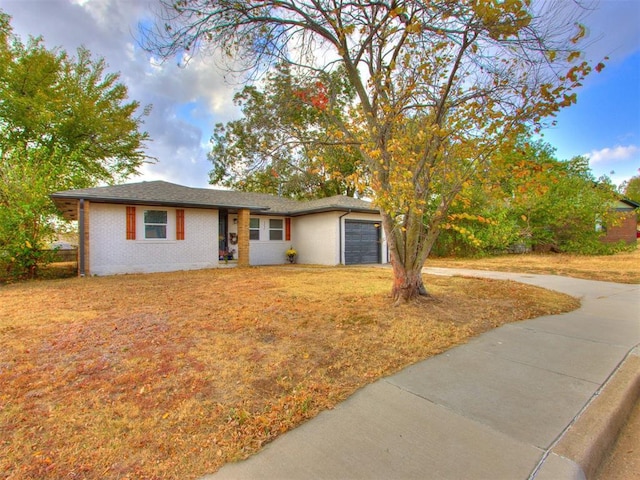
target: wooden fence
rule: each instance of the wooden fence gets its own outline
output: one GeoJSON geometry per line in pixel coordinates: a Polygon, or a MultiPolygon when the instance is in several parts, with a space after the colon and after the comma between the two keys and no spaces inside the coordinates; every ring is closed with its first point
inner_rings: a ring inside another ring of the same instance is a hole
{"type": "MultiPolygon", "coordinates": [[[[53,262],[76,262],[78,257],[78,249],[61,249],[54,252],[53,262]]],[[[48,250],[51,251],[53,250],[48,250]]]]}

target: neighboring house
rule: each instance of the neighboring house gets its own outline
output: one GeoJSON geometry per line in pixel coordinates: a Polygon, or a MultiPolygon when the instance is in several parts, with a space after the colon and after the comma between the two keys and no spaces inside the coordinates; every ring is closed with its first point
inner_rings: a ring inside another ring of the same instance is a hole
{"type": "Polygon", "coordinates": [[[66,219],[79,221],[79,247],[78,262],[80,275],[103,275],[184,270],[216,267],[233,259],[239,265],[258,265],[281,264],[287,261],[285,251],[292,246],[298,251],[298,263],[330,265],[386,263],[388,255],[379,213],[369,202],[344,196],[337,196],[304,202],[263,194],[187,187],[162,181],[129,184],[65,191],[52,194],[51,198],[66,219]]]}
{"type": "Polygon", "coordinates": [[[620,199],[612,208],[617,212],[623,214],[622,222],[616,226],[606,227],[606,233],[602,238],[603,242],[611,243],[623,241],[629,244],[636,244],[637,240],[637,210],[640,206],[640,204],[628,199],[620,199]]]}

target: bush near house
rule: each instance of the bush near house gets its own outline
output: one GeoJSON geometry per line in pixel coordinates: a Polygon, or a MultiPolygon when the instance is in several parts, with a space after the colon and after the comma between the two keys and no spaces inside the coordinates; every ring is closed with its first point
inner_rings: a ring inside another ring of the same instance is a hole
{"type": "Polygon", "coordinates": [[[618,202],[619,197],[614,187],[607,178],[595,179],[590,171],[587,158],[577,157],[569,161],[558,161],[553,156],[553,148],[543,143],[522,145],[522,152],[517,151],[504,153],[505,157],[517,156],[520,160],[510,160],[513,166],[506,177],[490,178],[480,183],[468,185],[451,211],[450,218],[455,225],[441,234],[434,249],[434,256],[483,256],[497,253],[535,251],[547,251],[588,254],[610,254],[623,250],[625,246],[617,243],[618,237],[607,243],[601,242],[605,232],[596,228],[596,221],[612,231],[623,222],[625,213],[610,207],[618,202]]]}

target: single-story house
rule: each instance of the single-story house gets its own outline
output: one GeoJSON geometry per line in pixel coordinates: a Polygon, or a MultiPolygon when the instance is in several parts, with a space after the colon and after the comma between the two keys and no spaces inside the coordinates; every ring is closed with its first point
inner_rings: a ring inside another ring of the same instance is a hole
{"type": "Polygon", "coordinates": [[[622,221],[619,225],[606,227],[605,235],[601,238],[603,242],[612,243],[622,241],[628,244],[635,244],[637,241],[637,229],[638,225],[637,210],[640,206],[640,204],[629,199],[621,198],[611,208],[623,215],[622,221]]]}
{"type": "Polygon", "coordinates": [[[296,250],[298,263],[329,265],[387,263],[388,255],[379,212],[370,202],[345,196],[338,196],[308,201],[298,201],[265,194],[187,187],[163,181],[144,182],[57,192],[50,196],[66,220],[78,220],[79,230],[78,262],[80,275],[104,275],[212,268],[232,262],[242,266],[282,264],[287,262],[286,252],[291,246],[296,250]]]}

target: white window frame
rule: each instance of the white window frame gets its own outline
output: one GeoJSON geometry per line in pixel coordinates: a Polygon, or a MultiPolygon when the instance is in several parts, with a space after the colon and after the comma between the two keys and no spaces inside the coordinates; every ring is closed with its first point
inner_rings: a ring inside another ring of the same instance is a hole
{"type": "Polygon", "coordinates": [[[280,218],[269,218],[269,241],[284,241],[285,236],[284,235],[285,223],[284,219],[280,218]],[[280,227],[273,227],[271,222],[280,222],[280,227]],[[273,238],[271,234],[279,232],[279,238],[273,238]]]}
{"type": "Polygon", "coordinates": [[[143,210],[143,214],[144,236],[145,240],[168,240],[168,228],[169,218],[168,211],[164,209],[147,209],[143,210]],[[165,222],[147,222],[147,212],[160,212],[164,213],[165,218],[165,222]],[[149,237],[147,234],[147,226],[152,227],[164,227],[164,237],[149,237]]]}
{"type": "Polygon", "coordinates": [[[256,217],[250,217],[249,226],[249,237],[251,241],[259,241],[260,239],[260,218],[256,217]],[[253,232],[257,232],[257,238],[252,238],[252,234],[253,232]],[[252,223],[254,223],[257,222],[257,227],[253,226],[252,228],[252,223]]]}

